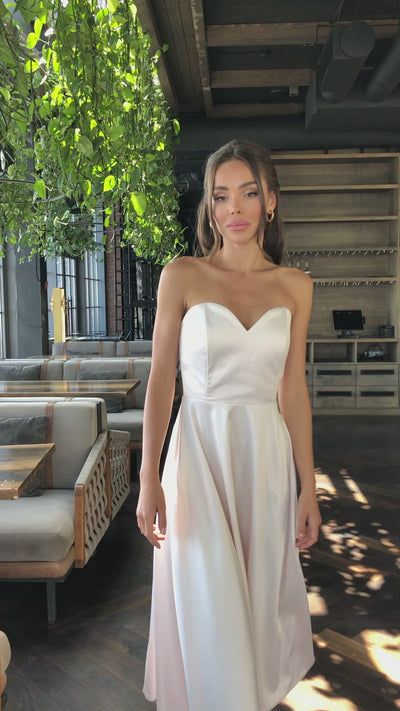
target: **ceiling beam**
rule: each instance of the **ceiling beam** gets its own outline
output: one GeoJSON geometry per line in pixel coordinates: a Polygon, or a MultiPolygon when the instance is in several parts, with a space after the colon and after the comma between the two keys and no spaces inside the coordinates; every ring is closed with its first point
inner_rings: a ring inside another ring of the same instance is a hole
{"type": "Polygon", "coordinates": [[[311,69],[278,69],[266,70],[262,69],[252,70],[221,70],[211,72],[211,89],[226,88],[242,88],[259,87],[288,86],[309,86],[311,78],[311,69]]]}
{"type": "MultiPolygon", "coordinates": [[[[330,35],[332,28],[332,23],[303,22],[301,23],[240,24],[210,25],[206,27],[207,45],[211,47],[264,45],[313,45],[317,43],[325,43],[330,35]]],[[[398,19],[386,19],[384,20],[360,20],[370,25],[373,29],[377,38],[393,37],[397,32],[399,23],[398,19]]],[[[351,22],[338,22],[339,26],[349,24],[351,22]]]]}
{"type": "MultiPolygon", "coordinates": [[[[157,23],[151,4],[150,0],[134,0],[137,10],[140,23],[143,29],[149,36],[151,40],[152,48],[155,51],[163,46],[164,42],[161,38],[158,28],[157,23]]],[[[162,89],[166,100],[176,114],[180,113],[177,99],[173,86],[165,56],[162,51],[158,63],[158,73],[162,89]]]]}
{"type": "Polygon", "coordinates": [[[283,115],[291,115],[304,113],[304,104],[296,102],[288,102],[284,103],[252,103],[230,104],[224,104],[214,105],[212,118],[238,118],[283,115]]]}
{"type": "Polygon", "coordinates": [[[191,6],[196,45],[199,69],[201,80],[206,115],[209,116],[213,113],[213,105],[210,82],[210,73],[209,69],[207,48],[206,41],[206,31],[205,26],[202,0],[191,0],[191,6]]]}

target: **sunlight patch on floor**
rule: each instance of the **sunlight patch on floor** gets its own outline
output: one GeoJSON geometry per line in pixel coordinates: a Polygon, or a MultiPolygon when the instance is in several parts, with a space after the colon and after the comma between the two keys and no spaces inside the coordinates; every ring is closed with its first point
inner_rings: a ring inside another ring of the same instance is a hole
{"type": "Polygon", "coordinates": [[[364,644],[368,654],[377,670],[383,674],[394,683],[400,683],[400,648],[399,644],[400,640],[399,636],[380,633],[373,630],[364,630],[356,637],[364,644]]]}
{"type": "Polygon", "coordinates": [[[289,706],[292,711],[332,711],[358,711],[357,706],[351,701],[341,696],[339,683],[333,684],[327,680],[324,676],[320,675],[308,679],[300,681],[292,691],[287,696],[283,702],[289,706]]]}
{"type": "Polygon", "coordinates": [[[346,469],[340,469],[339,472],[346,486],[350,492],[353,496],[354,500],[358,503],[370,505],[368,499],[361,490],[358,485],[350,475],[346,469]]]}

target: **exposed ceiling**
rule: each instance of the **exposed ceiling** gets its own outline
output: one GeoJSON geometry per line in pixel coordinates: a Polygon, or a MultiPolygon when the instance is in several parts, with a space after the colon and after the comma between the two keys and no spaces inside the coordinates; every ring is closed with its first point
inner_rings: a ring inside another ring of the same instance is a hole
{"type": "MultiPolygon", "coordinates": [[[[400,67],[399,0],[280,0],[273,2],[260,0],[135,0],[141,22],[157,46],[169,45],[160,62],[160,78],[167,100],[181,119],[183,144],[188,148],[194,137],[207,150],[213,134],[235,131],[245,126],[247,132],[268,126],[297,134],[313,134],[312,145],[323,143],[321,132],[329,143],[328,133],[342,133],[343,145],[356,144],[347,134],[351,131],[360,132],[356,138],[368,144],[400,143],[400,67]],[[375,82],[386,81],[384,95],[374,96],[370,85],[375,75],[375,82]]],[[[277,140],[277,144],[289,145],[291,141],[277,140]]],[[[332,144],[341,145],[338,137],[332,144]]]]}

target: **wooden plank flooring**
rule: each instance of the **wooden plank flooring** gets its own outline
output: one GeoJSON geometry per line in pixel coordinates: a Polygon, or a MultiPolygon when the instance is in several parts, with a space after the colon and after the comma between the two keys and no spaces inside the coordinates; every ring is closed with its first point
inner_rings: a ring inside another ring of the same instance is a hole
{"type": "MultiPolygon", "coordinates": [[[[314,424],[315,457],[319,498],[323,523],[318,544],[301,556],[309,597],[316,657],[316,664],[279,706],[279,711],[388,711],[400,709],[400,636],[398,606],[400,595],[400,539],[398,508],[400,501],[400,443],[398,418],[351,417],[315,417],[314,424]]],[[[131,496],[112,525],[95,556],[83,570],[75,570],[58,589],[59,622],[51,627],[46,623],[44,584],[0,583],[0,627],[8,634],[12,649],[6,711],[155,711],[156,705],[145,701],[142,691],[151,595],[152,549],[138,531],[135,516],[138,486],[136,481],[131,496]]],[[[225,709],[203,711],[230,711],[225,709]]]]}

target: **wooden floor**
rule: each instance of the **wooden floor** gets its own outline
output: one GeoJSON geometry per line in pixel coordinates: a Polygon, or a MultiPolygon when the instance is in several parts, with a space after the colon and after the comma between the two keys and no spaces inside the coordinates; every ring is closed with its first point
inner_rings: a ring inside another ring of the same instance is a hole
{"type": "MultiPolygon", "coordinates": [[[[400,662],[399,645],[400,553],[399,522],[400,488],[400,420],[396,417],[319,417],[314,420],[315,458],[323,523],[319,543],[301,557],[309,595],[317,661],[305,679],[297,685],[279,707],[280,711],[387,711],[400,708],[399,693],[400,662]]],[[[138,531],[135,516],[137,489],[135,485],[131,497],[116,519],[95,556],[83,570],[75,570],[58,590],[59,622],[51,627],[46,622],[44,585],[0,583],[0,626],[9,636],[13,654],[9,672],[7,711],[155,711],[155,705],[145,701],[142,690],[151,593],[152,547],[138,531]]],[[[207,711],[230,711],[226,709],[203,709],[207,711]]]]}

